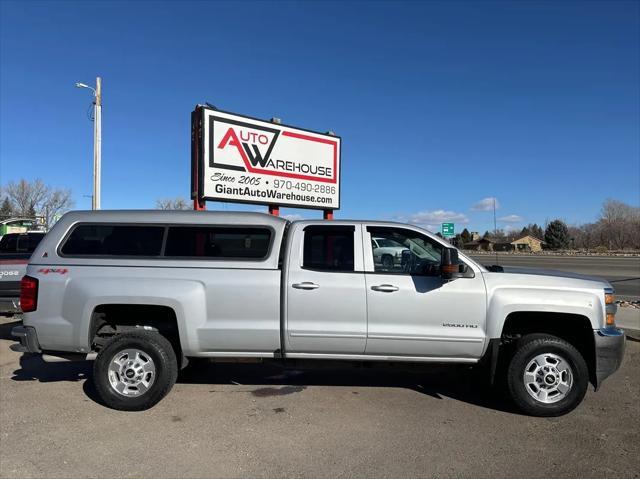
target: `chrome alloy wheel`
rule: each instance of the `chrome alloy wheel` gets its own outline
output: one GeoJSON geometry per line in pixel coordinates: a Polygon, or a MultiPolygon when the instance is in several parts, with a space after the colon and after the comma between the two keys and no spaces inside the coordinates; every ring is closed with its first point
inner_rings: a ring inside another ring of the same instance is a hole
{"type": "Polygon", "coordinates": [[[544,353],[536,356],[528,363],[525,369],[523,377],[525,388],[531,397],[540,402],[548,404],[554,403],[559,401],[566,397],[570,390],[573,384],[573,372],[566,360],[556,354],[544,353]]]}
{"type": "Polygon", "coordinates": [[[126,397],[134,397],[139,396],[147,392],[154,382],[156,374],[156,368],[153,359],[146,353],[137,349],[125,349],[115,354],[109,363],[108,374],[110,384],[113,389],[120,394],[126,397]]]}

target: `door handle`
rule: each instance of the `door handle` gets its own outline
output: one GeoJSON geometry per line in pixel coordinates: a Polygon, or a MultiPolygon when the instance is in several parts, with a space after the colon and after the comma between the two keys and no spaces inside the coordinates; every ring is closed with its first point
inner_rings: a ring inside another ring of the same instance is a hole
{"type": "Polygon", "coordinates": [[[400,289],[396,286],[388,284],[384,284],[380,285],[372,286],[371,289],[375,291],[386,292],[394,292],[399,290],[400,289]]]}
{"type": "Polygon", "coordinates": [[[292,284],[292,287],[296,289],[311,290],[318,289],[319,285],[316,284],[311,282],[301,282],[303,283],[298,283],[292,284]]]}

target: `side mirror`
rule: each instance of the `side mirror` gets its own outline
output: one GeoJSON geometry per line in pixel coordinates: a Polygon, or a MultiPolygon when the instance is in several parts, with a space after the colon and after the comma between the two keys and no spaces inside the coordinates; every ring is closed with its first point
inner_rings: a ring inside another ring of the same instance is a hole
{"type": "Polygon", "coordinates": [[[442,279],[447,280],[451,280],[457,277],[460,272],[460,266],[457,249],[451,248],[445,248],[442,254],[441,261],[441,275],[442,279]]]}

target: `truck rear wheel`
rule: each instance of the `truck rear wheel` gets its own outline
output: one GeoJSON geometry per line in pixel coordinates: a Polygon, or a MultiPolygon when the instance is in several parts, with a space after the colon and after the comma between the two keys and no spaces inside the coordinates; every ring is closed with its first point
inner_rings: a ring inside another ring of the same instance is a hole
{"type": "Polygon", "coordinates": [[[544,334],[531,334],[523,337],[517,345],[517,349],[510,362],[507,373],[507,382],[510,394],[517,406],[524,412],[531,415],[545,417],[562,415],[571,411],[580,404],[586,393],[589,375],[585,360],[575,347],[558,337],[544,334]]]}
{"type": "Polygon", "coordinates": [[[141,330],[119,334],[110,339],[98,354],[93,367],[93,382],[100,397],[107,406],[118,410],[135,411],[144,410],[152,407],[168,394],[177,379],[178,367],[176,356],[170,342],[161,335],[155,332],[141,330]]]}

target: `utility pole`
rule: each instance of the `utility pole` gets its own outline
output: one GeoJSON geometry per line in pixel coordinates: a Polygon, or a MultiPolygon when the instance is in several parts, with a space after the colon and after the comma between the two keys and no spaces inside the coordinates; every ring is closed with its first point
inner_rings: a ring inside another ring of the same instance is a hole
{"type": "Polygon", "coordinates": [[[93,187],[92,210],[99,210],[101,207],[100,202],[101,194],[100,190],[101,186],[101,110],[102,106],[101,91],[101,77],[97,77],[96,80],[95,101],[94,114],[94,170],[93,187]]]}
{"type": "MultiPolygon", "coordinates": [[[[493,209],[494,229],[494,240],[497,241],[497,231],[496,210],[496,198],[494,195],[493,200],[493,209]]],[[[496,265],[498,265],[498,252],[499,251],[495,250],[496,260],[496,265]]]]}
{"type": "Polygon", "coordinates": [[[94,95],[94,144],[93,167],[93,183],[92,210],[98,210],[102,207],[100,206],[101,170],[101,110],[102,106],[101,85],[101,77],[96,77],[96,89],[83,83],[76,83],[76,87],[81,88],[86,88],[92,90],[94,95]]]}

